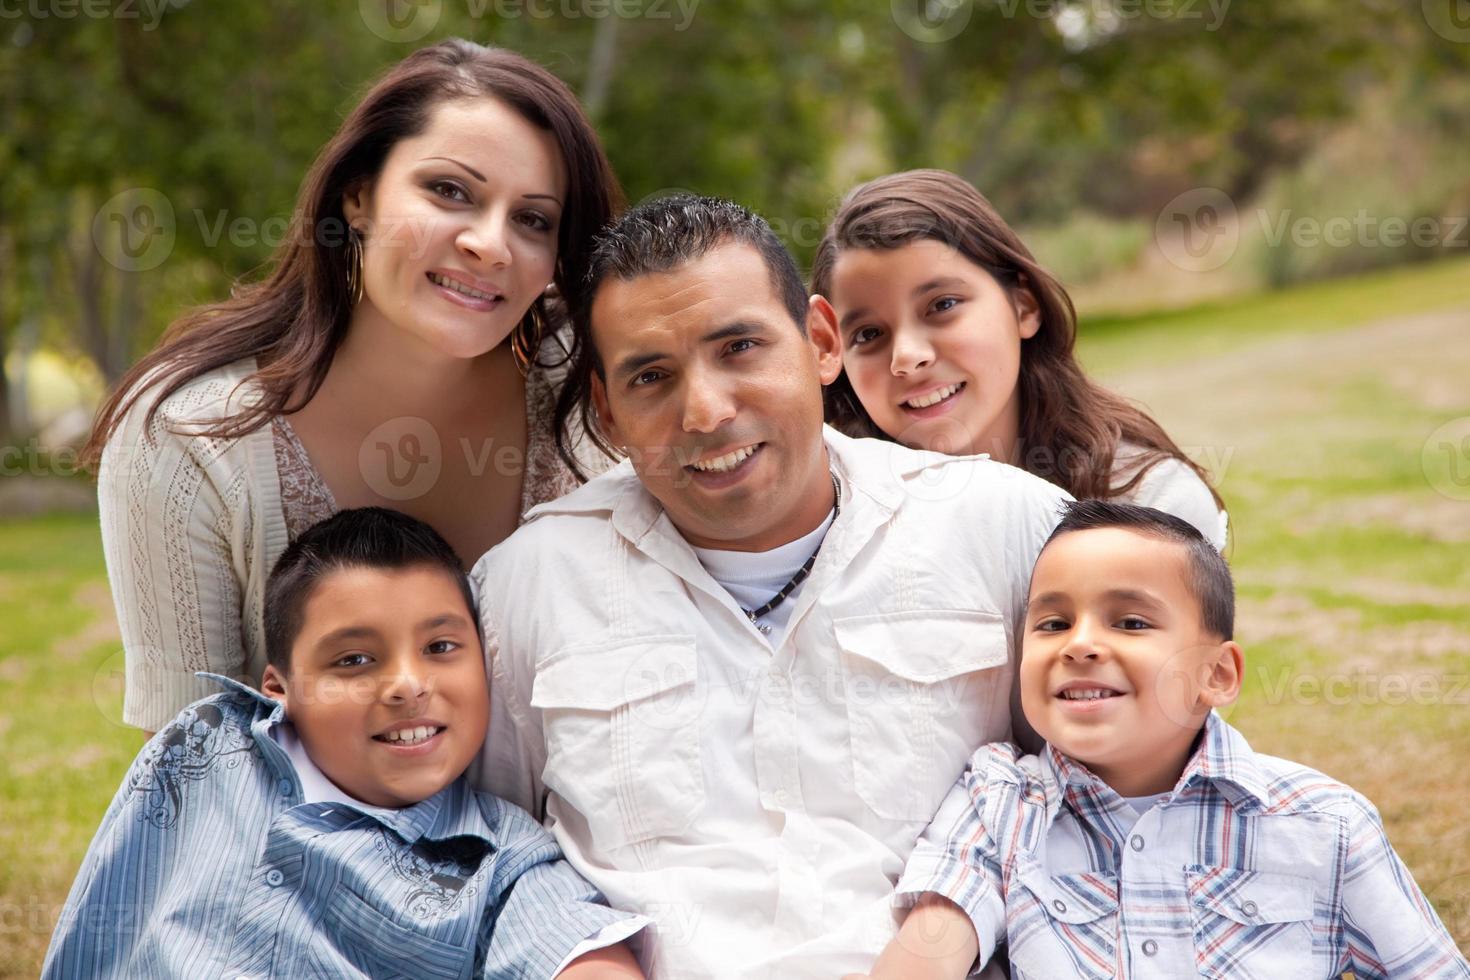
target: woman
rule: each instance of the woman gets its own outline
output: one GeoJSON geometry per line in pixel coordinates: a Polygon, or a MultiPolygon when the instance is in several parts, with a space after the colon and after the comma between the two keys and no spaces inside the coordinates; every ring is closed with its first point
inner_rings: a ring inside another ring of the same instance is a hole
{"type": "Polygon", "coordinates": [[[510,533],[530,506],[569,491],[584,474],[578,465],[579,432],[557,390],[567,343],[551,293],[576,302],[589,240],[622,203],[615,176],[585,115],[566,86],[539,66],[511,52],[451,39],[410,55],[376,82],[324,149],[302,183],[293,228],[267,279],[181,318],[125,378],[100,411],[86,455],[98,464],[102,537],[127,657],[124,721],[153,732],[212,687],[193,676],[204,669],[258,683],[265,663],[261,629],[262,586],[276,558],[300,530],[341,508],[391,506],[431,523],[469,562],[510,533]]]}
{"type": "Polygon", "coordinates": [[[1191,522],[1222,551],[1227,539],[1227,517],[1204,473],[1147,413],[1088,378],[1075,358],[1076,315],[1063,286],[1040,265],[987,199],[962,178],[941,170],[919,170],[888,175],[857,187],[845,198],[819,246],[813,265],[812,290],[831,301],[840,323],[844,371],[826,391],[828,421],[851,435],[883,437],[928,450],[959,454],[985,453],[1056,483],[1077,498],[1115,498],[1164,510],[1191,522]]]}

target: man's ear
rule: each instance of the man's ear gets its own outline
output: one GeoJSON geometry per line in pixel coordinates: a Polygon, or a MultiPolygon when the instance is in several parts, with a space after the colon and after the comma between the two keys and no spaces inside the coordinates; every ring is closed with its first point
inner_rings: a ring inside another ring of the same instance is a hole
{"type": "Polygon", "coordinates": [[[833,383],[842,372],[841,343],[835,311],[826,298],[816,293],[809,300],[806,326],[807,338],[817,357],[820,380],[824,386],[833,383]]]}
{"type": "Polygon", "coordinates": [[[1220,708],[1234,703],[1239,696],[1243,681],[1243,651],[1239,644],[1232,640],[1222,642],[1202,673],[1200,697],[1203,707],[1220,708]]]}
{"type": "Polygon", "coordinates": [[[593,371],[591,378],[591,391],[593,404],[597,417],[597,424],[608,441],[615,446],[621,446],[624,441],[611,409],[604,380],[600,373],[593,371]]]}
{"type": "Polygon", "coordinates": [[[267,664],[262,678],[261,691],[266,697],[288,704],[288,688],[285,676],[273,665],[267,664]]]}
{"type": "Polygon", "coordinates": [[[1041,326],[1041,312],[1039,302],[1026,277],[1022,275],[1016,288],[1011,291],[1012,303],[1015,309],[1021,339],[1029,339],[1035,336],[1041,326]]]}

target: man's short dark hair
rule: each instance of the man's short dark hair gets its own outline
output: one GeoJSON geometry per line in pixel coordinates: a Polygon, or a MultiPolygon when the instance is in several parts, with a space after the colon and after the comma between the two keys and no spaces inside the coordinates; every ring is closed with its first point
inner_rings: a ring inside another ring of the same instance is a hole
{"type": "Polygon", "coordinates": [[[1154,508],[1099,500],[1083,500],[1066,503],[1063,518],[1046,541],[1047,545],[1065,533],[1104,528],[1119,528],[1180,544],[1186,551],[1188,574],[1187,586],[1198,603],[1203,628],[1223,640],[1233,639],[1234,592],[1232,575],[1225,559],[1193,525],[1173,515],[1154,508]]]}
{"type": "MultiPolygon", "coordinates": [[[[808,298],[804,281],[792,255],[761,216],[729,200],[693,195],[676,195],[646,201],[625,213],[597,236],[591,250],[585,292],[590,327],[590,306],[601,284],[610,277],[625,281],[651,274],[670,272],[722,245],[740,242],[756,249],[766,264],[773,288],[801,333],[805,334],[808,298]]],[[[603,370],[599,360],[594,362],[600,376],[603,370]]]]}
{"type": "Polygon", "coordinates": [[[395,570],[423,567],[442,570],[459,585],[472,621],[478,621],[474,596],[460,559],[455,551],[430,525],[397,511],[377,506],[343,510],[309,528],[289,545],[274,565],[266,584],[264,602],[264,632],[268,663],[283,673],[289,673],[291,649],[302,626],[305,606],[320,579],[333,572],[356,568],[395,570]]]}

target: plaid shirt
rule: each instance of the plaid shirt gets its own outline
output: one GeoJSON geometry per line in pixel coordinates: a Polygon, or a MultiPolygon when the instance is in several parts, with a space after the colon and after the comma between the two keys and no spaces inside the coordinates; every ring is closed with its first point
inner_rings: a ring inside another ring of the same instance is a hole
{"type": "Polygon", "coordinates": [[[897,890],[905,904],[930,891],[954,900],[969,916],[977,933],[982,966],[1005,943],[1014,977],[1173,978],[1198,975],[1230,979],[1335,977],[1349,968],[1360,978],[1470,978],[1470,968],[1391,846],[1373,804],[1355,791],[1311,769],[1253,752],[1240,733],[1211,712],[1198,748],[1169,796],[1139,818],[1120,796],[1080,764],[1047,747],[1041,756],[1022,756],[1011,744],[990,744],[977,751],[910,858],[897,890]]]}

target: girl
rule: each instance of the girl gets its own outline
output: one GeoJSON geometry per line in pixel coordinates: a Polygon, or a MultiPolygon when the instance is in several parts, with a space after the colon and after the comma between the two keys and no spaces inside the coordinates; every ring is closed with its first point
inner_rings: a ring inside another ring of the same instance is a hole
{"type": "Polygon", "coordinates": [[[478,556],[510,533],[528,508],[577,486],[579,434],[557,389],[569,347],[552,294],[576,302],[591,235],[612,217],[622,197],[600,143],[570,90],[553,75],[514,53],[454,39],[412,53],[376,82],[325,147],[302,183],[293,226],[268,278],[178,320],[101,407],[86,454],[98,467],[101,532],[127,660],[124,721],[152,732],[209,690],[193,673],[205,669],[258,685],[265,663],[262,629],[263,588],[275,560],[301,530],[340,509],[388,505],[430,523],[464,556],[478,556]]]}
{"type": "Polygon", "coordinates": [[[954,454],[987,453],[1058,484],[1077,498],[1114,498],[1162,509],[1190,521],[1222,551],[1226,542],[1226,514],[1204,474],[1145,412],[1087,378],[1074,357],[1076,315],[1070,298],[976,189],[948,171],[922,170],[891,174],[858,187],[845,198],[817,250],[811,288],[833,304],[843,342],[844,372],[826,391],[828,421],[850,435],[885,437],[910,446],[954,454]]]}

